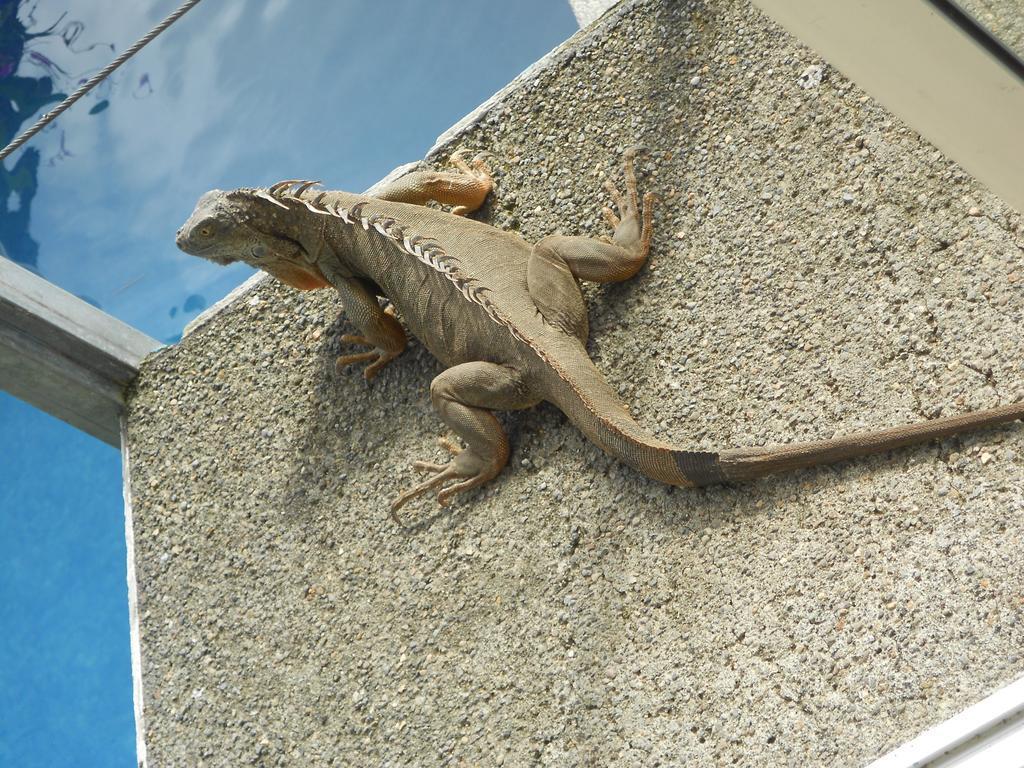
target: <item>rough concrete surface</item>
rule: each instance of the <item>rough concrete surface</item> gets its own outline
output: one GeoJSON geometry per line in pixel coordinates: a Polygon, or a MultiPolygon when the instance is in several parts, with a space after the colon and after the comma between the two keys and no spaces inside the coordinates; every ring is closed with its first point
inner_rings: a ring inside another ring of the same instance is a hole
{"type": "MultiPolygon", "coordinates": [[[[339,334],[351,331],[329,292],[300,294],[268,280],[168,350],[147,361],[129,401],[128,432],[141,635],[146,740],[150,766],[242,765],[437,766],[860,766],[1024,673],[1024,428],[1017,424],[919,448],[739,486],[682,492],[648,480],[600,453],[550,405],[506,416],[514,457],[500,478],[444,511],[426,501],[408,510],[408,531],[389,520],[386,503],[416,479],[409,462],[438,456],[441,428],[426,395],[439,365],[416,343],[369,387],[357,373],[333,374],[339,334]]],[[[717,448],[822,437],[1024,398],[1021,218],[827,65],[820,83],[802,74],[822,61],[741,0],[704,3],[642,0],[607,16],[431,158],[437,163],[458,145],[493,152],[499,184],[482,217],[534,240],[551,232],[603,234],[601,180],[618,177],[621,147],[641,142],[650,148],[642,187],[660,194],[651,264],[626,285],[590,289],[593,355],[642,423],[688,447],[717,448]]]]}

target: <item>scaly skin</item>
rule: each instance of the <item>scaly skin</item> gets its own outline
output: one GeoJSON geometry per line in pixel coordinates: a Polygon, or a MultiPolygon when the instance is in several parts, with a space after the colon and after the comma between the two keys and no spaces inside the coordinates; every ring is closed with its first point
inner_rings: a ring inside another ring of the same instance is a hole
{"type": "Polygon", "coordinates": [[[656,439],[636,423],[584,351],[589,327],[578,280],[609,282],[631,278],[645,263],[651,234],[651,194],[639,201],[634,170],[635,149],[625,153],[625,194],[606,184],[619,214],[603,210],[614,232],[610,241],[551,235],[532,245],[517,236],[456,214],[471,212],[481,205],[493,186],[488,168],[479,157],[470,164],[454,155],[455,173],[419,172],[406,175],[374,197],[316,190],[312,182],[286,181],[268,188],[206,193],[176,238],[180,249],[223,264],[242,260],[303,291],[333,285],[359,334],[343,336],[342,341],[370,348],[338,358],[338,368],[365,361],[364,377],[369,380],[404,350],[407,335],[391,309],[382,309],[378,297],[386,298],[413,334],[447,367],[431,384],[431,400],[440,417],[465,443],[464,449],[442,440],[452,457],[448,464],[414,463],[430,477],[394,500],[392,514],[411,499],[436,490],[439,503],[495,478],[509,460],[508,440],[493,411],[528,408],[543,400],[554,403],[598,446],[651,478],[685,488],[759,477],[770,473],[856,457],[1024,417],[1023,403],[823,441],[769,447],[694,452],[656,439]],[[421,206],[431,200],[456,207],[449,213],[421,206]]]}

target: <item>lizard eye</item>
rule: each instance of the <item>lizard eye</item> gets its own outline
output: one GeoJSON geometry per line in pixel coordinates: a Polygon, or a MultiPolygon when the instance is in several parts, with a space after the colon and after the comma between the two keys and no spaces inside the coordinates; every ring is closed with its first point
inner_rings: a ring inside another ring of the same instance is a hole
{"type": "Polygon", "coordinates": [[[218,228],[216,220],[211,218],[207,218],[201,221],[195,229],[197,235],[203,238],[213,237],[218,228]]]}

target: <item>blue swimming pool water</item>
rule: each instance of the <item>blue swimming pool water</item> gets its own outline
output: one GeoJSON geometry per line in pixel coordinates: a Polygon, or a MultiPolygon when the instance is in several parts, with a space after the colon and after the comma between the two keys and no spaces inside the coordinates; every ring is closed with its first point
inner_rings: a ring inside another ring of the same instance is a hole
{"type": "MultiPolygon", "coordinates": [[[[301,0],[206,1],[11,159],[0,174],[0,244],[7,256],[164,342],[174,341],[189,320],[249,275],[243,266],[222,269],[176,252],[172,236],[201,193],[211,188],[266,184],[282,178],[317,178],[336,188],[363,189],[403,162],[421,157],[437,135],[575,30],[575,22],[564,0],[521,0],[517,2],[301,0]]],[[[119,453],[114,450],[0,392],[0,766],[131,766],[135,755],[131,694],[119,453]]],[[[121,0],[0,1],[0,138],[8,139],[32,122],[47,103],[70,91],[177,6],[177,0],[125,3],[121,0]]]]}
{"type": "Polygon", "coordinates": [[[0,601],[0,766],[131,766],[135,751],[128,638],[128,620],[119,454],[116,450],[0,392],[0,601]]]}

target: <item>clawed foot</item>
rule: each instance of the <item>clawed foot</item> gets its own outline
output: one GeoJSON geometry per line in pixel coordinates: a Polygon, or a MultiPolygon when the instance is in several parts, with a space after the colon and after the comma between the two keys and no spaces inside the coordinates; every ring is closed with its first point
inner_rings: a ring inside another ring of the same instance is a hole
{"type": "Polygon", "coordinates": [[[604,187],[611,197],[619,213],[618,215],[608,207],[603,208],[602,212],[605,219],[615,232],[614,240],[636,240],[636,228],[639,228],[640,257],[646,257],[649,248],[652,232],[652,221],[654,194],[649,192],[644,195],[642,208],[638,196],[637,183],[634,166],[636,157],[643,148],[635,147],[627,150],[624,154],[624,176],[627,192],[624,196],[611,181],[605,181],[604,187]]]}
{"type": "Polygon", "coordinates": [[[393,502],[390,512],[392,519],[401,526],[403,523],[397,514],[398,510],[408,502],[431,491],[440,486],[444,486],[437,494],[437,502],[444,508],[453,495],[475,488],[485,483],[498,474],[502,466],[494,466],[495,462],[487,462],[468,449],[461,448],[447,438],[439,438],[439,444],[453,456],[450,462],[443,464],[421,461],[414,462],[412,467],[420,471],[431,473],[431,477],[402,494],[393,502]]]}
{"type": "MultiPolygon", "coordinates": [[[[464,150],[460,149],[451,155],[450,160],[451,165],[464,174],[473,177],[477,182],[479,189],[475,190],[482,202],[493,187],[492,171],[483,159],[490,153],[480,152],[468,164],[463,158],[464,150]]],[[[479,205],[475,206],[457,205],[450,210],[455,215],[463,216],[473,212],[479,205]]]]}
{"type": "Polygon", "coordinates": [[[372,380],[386,364],[400,355],[405,348],[406,338],[398,324],[395,307],[389,304],[384,310],[385,320],[394,327],[389,331],[386,324],[376,329],[380,334],[380,338],[376,341],[365,336],[345,334],[340,337],[342,343],[373,347],[371,351],[339,356],[335,362],[336,373],[341,374],[343,368],[353,363],[368,361],[372,361],[363,371],[364,378],[368,381],[372,380]],[[389,344],[387,348],[380,346],[380,339],[384,339],[389,344]]]}
{"type": "Polygon", "coordinates": [[[372,380],[386,364],[398,356],[400,352],[390,351],[374,346],[373,342],[362,336],[352,335],[343,335],[340,340],[345,343],[369,346],[374,347],[371,351],[340,356],[336,359],[335,364],[336,371],[340,374],[344,367],[353,363],[373,360],[363,371],[364,378],[368,381],[372,380]]]}
{"type": "MultiPolygon", "coordinates": [[[[379,346],[365,336],[345,334],[339,338],[344,343],[374,347],[371,351],[340,356],[336,359],[335,366],[336,371],[340,374],[343,368],[350,364],[370,360],[374,361],[364,369],[363,374],[365,380],[370,381],[378,374],[383,367],[398,356],[404,350],[405,342],[404,335],[395,334],[396,348],[386,349],[379,346]]],[[[393,320],[397,317],[393,305],[388,305],[383,313],[393,320]]]]}

